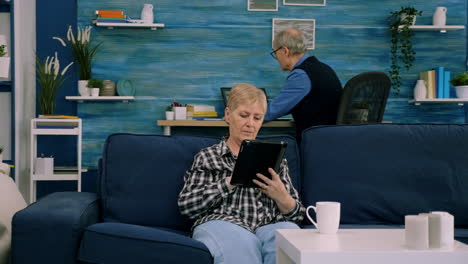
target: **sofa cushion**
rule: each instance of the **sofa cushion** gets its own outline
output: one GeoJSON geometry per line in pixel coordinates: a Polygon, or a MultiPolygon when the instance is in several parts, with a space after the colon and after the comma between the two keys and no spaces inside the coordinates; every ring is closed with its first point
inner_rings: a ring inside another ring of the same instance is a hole
{"type": "Polygon", "coordinates": [[[468,227],[468,165],[468,125],[445,124],[370,124],[363,125],[329,126],[313,127],[304,131],[301,149],[303,169],[303,182],[302,195],[305,206],[326,200],[342,202],[342,211],[341,224],[403,224],[405,215],[415,214],[432,211],[448,211],[454,215],[457,227],[468,227]]]}
{"type": "MultiPolygon", "coordinates": [[[[192,164],[194,156],[203,148],[219,143],[219,139],[189,136],[173,136],[122,134],[114,134],[109,136],[106,142],[102,161],[100,185],[100,193],[102,198],[103,216],[105,222],[119,222],[138,225],[163,227],[181,230],[190,230],[191,222],[180,214],[177,202],[178,195],[184,184],[183,179],[185,172],[192,164]]],[[[293,183],[299,184],[299,168],[298,148],[293,137],[289,136],[267,136],[261,138],[267,140],[284,140],[288,142],[287,157],[293,183]]]]}
{"type": "Polygon", "coordinates": [[[181,232],[165,230],[157,228],[118,223],[99,223],[88,227],[84,233],[80,246],[78,260],[91,263],[112,263],[116,264],[121,263],[137,263],[141,264],[150,263],[183,263],[190,259],[190,263],[212,263],[212,258],[210,253],[204,244],[189,237],[181,232]]]}

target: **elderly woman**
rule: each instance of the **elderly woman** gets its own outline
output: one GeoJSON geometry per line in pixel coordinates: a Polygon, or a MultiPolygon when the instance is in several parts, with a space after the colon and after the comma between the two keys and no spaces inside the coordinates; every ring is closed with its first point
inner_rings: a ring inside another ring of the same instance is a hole
{"type": "Polygon", "coordinates": [[[286,160],[282,161],[279,172],[270,169],[271,179],[263,175],[257,175],[263,181],[253,180],[260,188],[251,188],[230,185],[230,180],[242,140],[255,139],[260,129],[266,112],[267,102],[264,92],[251,84],[238,84],[231,91],[225,111],[225,120],[229,125],[229,137],[214,145],[201,150],[195,157],[191,168],[185,173],[185,184],[179,195],[178,203],[181,213],[195,220],[193,228],[193,238],[202,242],[207,246],[214,259],[214,263],[275,263],[275,229],[299,229],[297,224],[302,221],[305,210],[299,199],[298,194],[291,183],[286,160]]]}

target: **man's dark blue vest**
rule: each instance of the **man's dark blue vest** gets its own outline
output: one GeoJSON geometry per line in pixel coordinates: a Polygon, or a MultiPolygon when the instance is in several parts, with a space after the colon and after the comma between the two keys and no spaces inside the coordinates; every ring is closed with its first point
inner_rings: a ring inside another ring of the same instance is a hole
{"type": "Polygon", "coordinates": [[[301,69],[305,71],[311,81],[311,91],[293,108],[291,112],[294,118],[296,125],[296,137],[300,142],[302,131],[306,128],[317,125],[325,125],[336,124],[337,114],[343,89],[340,81],[333,69],[327,65],[321,62],[316,57],[312,56],[293,69],[301,69]]]}

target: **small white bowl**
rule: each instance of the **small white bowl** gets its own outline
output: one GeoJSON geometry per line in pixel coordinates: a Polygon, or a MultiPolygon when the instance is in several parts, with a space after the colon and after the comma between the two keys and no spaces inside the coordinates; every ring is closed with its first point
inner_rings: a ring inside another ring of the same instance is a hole
{"type": "Polygon", "coordinates": [[[456,96],[459,98],[468,98],[468,85],[464,85],[466,86],[455,86],[456,90],[456,96]]]}

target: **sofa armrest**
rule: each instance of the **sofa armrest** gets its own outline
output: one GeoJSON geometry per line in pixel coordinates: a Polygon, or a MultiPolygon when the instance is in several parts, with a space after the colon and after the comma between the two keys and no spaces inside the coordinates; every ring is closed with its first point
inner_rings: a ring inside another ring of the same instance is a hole
{"type": "Polygon", "coordinates": [[[12,222],[12,246],[11,255],[13,264],[40,263],[59,264],[77,263],[76,257],[80,242],[84,229],[88,226],[98,222],[100,218],[99,199],[97,195],[93,193],[79,192],[58,192],[49,195],[32,204],[26,208],[16,213],[12,222]]]}

